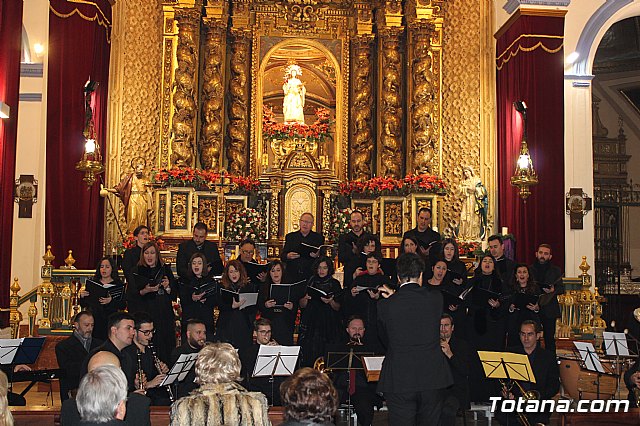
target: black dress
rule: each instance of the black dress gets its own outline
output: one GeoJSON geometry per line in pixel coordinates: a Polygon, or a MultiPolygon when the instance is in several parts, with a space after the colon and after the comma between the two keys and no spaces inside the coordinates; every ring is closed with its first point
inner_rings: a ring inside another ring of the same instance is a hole
{"type": "MultiPolygon", "coordinates": [[[[448,261],[444,260],[447,264],[447,271],[443,279],[442,290],[457,296],[459,296],[469,288],[469,281],[467,278],[467,271],[464,262],[457,260],[448,261]],[[462,284],[454,284],[453,280],[462,279],[462,284]]],[[[449,305],[445,305],[442,311],[449,314],[453,317],[454,325],[454,335],[460,338],[467,340],[468,318],[467,312],[468,308],[468,303],[464,302],[459,305],[458,309],[453,311],[449,309],[449,305]]]]}
{"type": "Polygon", "coordinates": [[[206,325],[207,341],[213,341],[215,332],[214,323],[214,308],[217,302],[215,295],[208,296],[204,302],[198,301],[194,301],[192,297],[198,286],[212,281],[212,278],[208,277],[198,278],[192,275],[190,278],[180,279],[179,284],[179,289],[182,311],[181,323],[182,335],[185,336],[187,323],[188,319],[196,319],[201,321],[206,325]]]}
{"type": "Polygon", "coordinates": [[[486,302],[483,303],[478,300],[476,289],[482,289],[505,295],[507,295],[502,282],[496,273],[490,275],[476,274],[470,281],[471,290],[470,299],[471,304],[469,312],[470,316],[470,328],[468,334],[471,338],[472,345],[475,350],[502,351],[505,346],[506,322],[506,316],[505,314],[508,310],[507,302],[502,301],[499,307],[493,308],[486,302]]]}
{"type": "MultiPolygon", "coordinates": [[[[506,311],[508,312],[507,325],[507,346],[517,346],[521,344],[519,336],[520,326],[525,320],[532,320],[539,324],[540,320],[539,314],[525,307],[524,309],[516,309],[512,312],[506,311]]],[[[535,296],[539,296],[541,292],[536,284],[527,288],[517,288],[515,292],[530,294],[535,296]]],[[[508,302],[509,306],[512,302],[508,302]]]]}
{"type": "Polygon", "coordinates": [[[172,272],[168,265],[158,265],[154,267],[138,266],[134,274],[134,282],[127,287],[127,298],[129,306],[129,313],[133,315],[138,312],[147,312],[153,320],[155,329],[154,342],[159,357],[163,362],[168,363],[172,351],[176,346],[176,328],[172,302],[176,300],[178,292],[176,281],[172,272]],[[170,282],[171,293],[157,291],[140,296],[140,290],[157,276],[166,276],[170,282]]]}
{"type": "Polygon", "coordinates": [[[357,277],[353,282],[351,287],[345,290],[343,311],[346,319],[353,315],[357,315],[363,318],[365,325],[365,334],[363,339],[363,343],[379,352],[382,350],[383,346],[377,330],[377,309],[378,299],[371,298],[366,290],[362,290],[354,297],[351,293],[351,288],[359,286],[372,288],[374,289],[380,286],[389,284],[389,278],[385,275],[381,273],[373,275],[366,273],[357,277]]]}
{"type": "MultiPolygon", "coordinates": [[[[336,343],[342,341],[343,337],[346,332],[342,326],[340,313],[332,308],[329,303],[324,303],[318,296],[312,296],[307,305],[302,311],[299,343],[302,347],[302,366],[312,366],[315,360],[321,356],[326,356],[325,351],[327,343],[336,343]]],[[[319,289],[328,293],[337,293],[334,297],[334,301],[342,305],[343,301],[343,297],[340,284],[337,280],[329,276],[322,278],[315,275],[308,280],[308,285],[319,289]]]]}
{"type": "Polygon", "coordinates": [[[276,306],[269,308],[265,307],[265,302],[270,300],[270,283],[261,283],[258,301],[259,309],[263,317],[271,320],[272,338],[281,345],[288,346],[293,345],[293,338],[295,322],[298,308],[298,301],[291,300],[294,309],[290,310],[283,306],[276,306]]]}
{"type": "MultiPolygon", "coordinates": [[[[107,304],[102,304],[88,297],[82,298],[80,300],[80,305],[84,310],[88,310],[92,312],[94,319],[94,324],[93,337],[94,337],[102,341],[106,341],[108,334],[107,325],[107,321],[110,315],[118,311],[124,310],[126,306],[126,296],[117,302],[114,298],[107,304]]],[[[108,284],[115,286],[122,286],[123,284],[119,279],[108,284]]],[[[103,284],[98,280],[92,280],[101,284],[103,284]]],[[[111,286],[105,287],[107,290],[111,286]]]]}
{"type": "MultiPolygon", "coordinates": [[[[244,309],[236,308],[232,308],[233,298],[223,291],[218,299],[219,316],[217,326],[216,340],[232,344],[236,349],[243,350],[252,343],[252,332],[257,310],[256,306],[252,306],[244,309]]],[[[241,293],[253,293],[258,292],[258,288],[252,283],[247,283],[244,287],[240,288],[233,285],[229,290],[241,293]]]]}

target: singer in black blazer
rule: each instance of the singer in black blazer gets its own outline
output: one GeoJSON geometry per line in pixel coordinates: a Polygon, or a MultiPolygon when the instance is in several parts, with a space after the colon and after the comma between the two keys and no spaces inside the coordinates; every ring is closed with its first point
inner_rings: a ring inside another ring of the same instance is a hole
{"type": "Polygon", "coordinates": [[[424,270],[424,264],[418,255],[411,253],[401,255],[398,259],[398,274],[401,285],[397,292],[387,298],[378,302],[378,312],[379,332],[387,348],[386,357],[384,361],[378,386],[378,391],[383,393],[389,408],[389,425],[434,425],[439,424],[445,389],[454,383],[449,365],[440,347],[440,320],[443,304],[442,294],[439,290],[421,286],[421,272],[418,279],[403,283],[403,262],[409,261],[421,264],[419,271],[424,270]],[[411,257],[402,261],[403,257],[411,257]]]}

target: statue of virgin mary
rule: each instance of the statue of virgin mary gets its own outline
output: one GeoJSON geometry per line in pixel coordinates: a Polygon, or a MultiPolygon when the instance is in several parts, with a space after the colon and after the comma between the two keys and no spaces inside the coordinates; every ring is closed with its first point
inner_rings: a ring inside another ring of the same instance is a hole
{"type": "Polygon", "coordinates": [[[283,86],[284,96],[283,105],[284,123],[304,123],[304,114],[303,110],[305,102],[306,89],[303,82],[297,77],[303,74],[300,66],[296,64],[290,64],[285,70],[285,76],[286,80],[283,86]]]}

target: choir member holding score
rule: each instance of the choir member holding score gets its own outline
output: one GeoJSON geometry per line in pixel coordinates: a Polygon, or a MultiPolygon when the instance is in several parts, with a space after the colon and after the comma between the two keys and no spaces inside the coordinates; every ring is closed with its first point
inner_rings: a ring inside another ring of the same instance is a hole
{"type": "MultiPolygon", "coordinates": [[[[279,304],[277,300],[272,296],[273,286],[283,284],[283,278],[285,270],[285,264],[281,261],[277,260],[269,264],[267,277],[265,282],[261,286],[258,304],[263,317],[270,320],[270,328],[272,333],[273,339],[283,345],[288,346],[293,345],[293,339],[295,320],[297,312],[297,299],[295,305],[292,300],[287,300],[284,304],[279,304]]],[[[303,287],[306,283],[302,282],[297,285],[303,287]]],[[[287,290],[291,291],[291,283],[286,284],[290,286],[287,290]]]]}
{"type": "Polygon", "coordinates": [[[214,308],[217,302],[216,298],[217,284],[213,278],[207,275],[207,260],[204,254],[200,252],[195,252],[189,261],[189,272],[180,281],[179,290],[182,310],[181,325],[183,339],[186,334],[187,323],[189,319],[196,319],[201,321],[205,324],[207,332],[207,340],[213,341],[214,333],[214,308]]]}
{"type": "Polygon", "coordinates": [[[257,286],[249,282],[244,266],[239,260],[235,259],[228,262],[223,272],[221,282],[222,286],[218,303],[219,313],[217,328],[217,339],[223,342],[231,343],[236,349],[243,349],[251,344],[252,324],[255,317],[255,306],[241,309],[246,302],[245,298],[240,297],[240,293],[257,293],[257,286]]]}

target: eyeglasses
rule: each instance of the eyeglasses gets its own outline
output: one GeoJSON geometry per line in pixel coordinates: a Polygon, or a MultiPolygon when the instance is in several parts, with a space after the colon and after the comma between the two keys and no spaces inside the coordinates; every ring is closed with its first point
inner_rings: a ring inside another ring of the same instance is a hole
{"type": "Polygon", "coordinates": [[[244,254],[253,254],[254,251],[252,250],[241,250],[241,253],[244,254]]]}
{"type": "Polygon", "coordinates": [[[258,330],[257,333],[260,334],[264,335],[269,334],[273,333],[272,332],[271,330],[258,330]]]}
{"type": "Polygon", "coordinates": [[[149,336],[155,334],[156,330],[155,329],[147,330],[142,330],[138,329],[136,330],[140,332],[144,335],[148,337],[149,336]]]}

